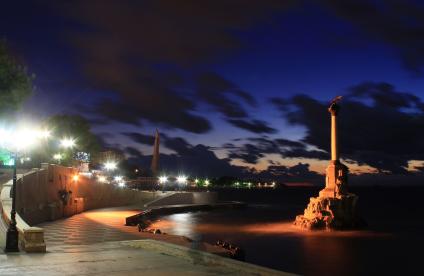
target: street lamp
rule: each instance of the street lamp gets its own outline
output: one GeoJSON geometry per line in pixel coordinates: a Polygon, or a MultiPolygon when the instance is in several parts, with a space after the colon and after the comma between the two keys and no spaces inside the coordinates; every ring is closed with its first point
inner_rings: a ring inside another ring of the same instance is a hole
{"type": "Polygon", "coordinates": [[[165,184],[168,180],[169,179],[165,176],[161,176],[160,178],[159,176],[159,183],[161,184],[165,184]]]}
{"type": "Polygon", "coordinates": [[[17,129],[13,131],[9,130],[1,129],[0,132],[1,136],[0,142],[0,146],[5,148],[9,150],[12,154],[13,164],[13,176],[11,194],[12,199],[11,214],[11,220],[7,230],[6,237],[6,243],[5,252],[19,252],[19,248],[18,243],[19,236],[18,231],[16,225],[16,196],[17,174],[17,169],[18,153],[34,144],[37,138],[48,138],[45,132],[42,136],[38,134],[41,133],[30,129],[17,129]]]}
{"type": "Polygon", "coordinates": [[[18,241],[18,231],[16,227],[16,197],[17,167],[17,152],[16,150],[13,154],[13,181],[11,195],[12,195],[12,199],[11,220],[9,226],[7,230],[6,239],[6,245],[5,252],[19,252],[18,241]]]}
{"type": "Polygon", "coordinates": [[[60,141],[60,145],[65,148],[71,148],[75,146],[75,140],[71,138],[64,138],[60,141]]]}
{"type": "Polygon", "coordinates": [[[112,161],[108,161],[104,164],[104,168],[108,171],[112,171],[116,169],[117,167],[117,163],[112,161]]]}
{"type": "Polygon", "coordinates": [[[177,182],[180,184],[186,184],[187,180],[187,177],[183,175],[177,177],[177,182]]]}

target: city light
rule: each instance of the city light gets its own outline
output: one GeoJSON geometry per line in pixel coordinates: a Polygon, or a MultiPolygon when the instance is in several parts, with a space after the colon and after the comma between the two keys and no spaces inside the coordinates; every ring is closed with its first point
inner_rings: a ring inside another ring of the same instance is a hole
{"type": "Polygon", "coordinates": [[[182,175],[183,176],[178,176],[177,178],[177,182],[180,184],[186,184],[187,180],[187,177],[182,175]]]}
{"type": "Polygon", "coordinates": [[[71,148],[75,146],[75,140],[71,138],[65,138],[60,141],[60,145],[65,148],[71,148]]]}
{"type": "Polygon", "coordinates": [[[205,186],[209,186],[210,182],[207,178],[204,182],[205,186]]]}
{"type": "Polygon", "coordinates": [[[125,183],[124,182],[120,182],[119,181],[118,186],[122,188],[125,187],[125,183]]]}
{"type": "Polygon", "coordinates": [[[98,176],[98,181],[103,183],[107,182],[107,178],[104,176],[98,176]]]}
{"type": "Polygon", "coordinates": [[[123,180],[123,177],[121,176],[115,176],[114,179],[116,182],[119,182],[123,180]]]}
{"type": "Polygon", "coordinates": [[[199,183],[199,180],[196,178],[194,182],[197,184],[199,183]]]}
{"type": "Polygon", "coordinates": [[[160,178],[159,176],[159,183],[162,184],[166,183],[168,180],[169,179],[165,176],[161,176],[160,178]]]}
{"type": "Polygon", "coordinates": [[[73,178],[72,178],[74,182],[77,182],[79,179],[79,175],[74,175],[73,178]]]}

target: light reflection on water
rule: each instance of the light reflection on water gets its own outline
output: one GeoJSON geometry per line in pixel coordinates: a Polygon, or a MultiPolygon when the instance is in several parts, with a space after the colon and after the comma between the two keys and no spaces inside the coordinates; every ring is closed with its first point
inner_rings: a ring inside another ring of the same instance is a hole
{"type": "Polygon", "coordinates": [[[294,226],[292,222],[284,221],[280,222],[258,223],[245,223],[236,225],[230,221],[216,222],[213,223],[207,222],[208,212],[188,212],[186,213],[174,214],[165,216],[155,222],[150,226],[153,228],[158,228],[168,233],[178,235],[182,235],[193,239],[197,237],[199,233],[203,234],[212,233],[220,233],[232,235],[236,233],[263,235],[282,235],[305,236],[317,236],[346,237],[389,237],[392,235],[388,233],[380,233],[369,231],[310,231],[302,230],[294,226]]]}
{"type": "Polygon", "coordinates": [[[294,273],[318,275],[355,275],[373,272],[392,271],[391,265],[395,265],[402,256],[402,251],[408,247],[398,240],[391,233],[368,231],[338,231],[334,232],[316,231],[311,232],[297,229],[287,217],[281,218],[278,211],[261,206],[242,210],[238,210],[203,212],[192,212],[165,216],[151,226],[167,233],[186,236],[194,240],[202,240],[213,244],[219,239],[224,240],[242,247],[246,252],[246,261],[294,273]]]}

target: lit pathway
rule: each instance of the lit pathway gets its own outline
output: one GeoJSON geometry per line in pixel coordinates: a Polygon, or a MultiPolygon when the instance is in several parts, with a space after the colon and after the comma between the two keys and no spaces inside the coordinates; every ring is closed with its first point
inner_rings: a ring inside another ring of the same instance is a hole
{"type": "MultiPolygon", "coordinates": [[[[126,207],[118,207],[92,210],[67,218],[50,222],[43,223],[37,226],[42,227],[45,232],[45,240],[48,252],[64,252],[76,245],[87,245],[105,242],[145,239],[151,239],[168,242],[187,247],[192,247],[191,241],[184,237],[175,235],[156,235],[146,232],[139,232],[136,226],[125,226],[125,218],[141,211],[135,207],[126,207]]],[[[213,253],[223,254],[223,250],[219,248],[205,243],[198,249],[213,253]]]]}
{"type": "Polygon", "coordinates": [[[117,208],[112,208],[100,209],[84,212],[71,217],[55,221],[43,223],[37,226],[42,227],[45,232],[45,241],[48,249],[53,246],[64,245],[83,245],[109,241],[116,241],[142,239],[146,234],[138,232],[137,227],[129,226],[125,226],[125,218],[132,215],[137,214],[139,210],[127,207],[119,207],[117,208]]]}

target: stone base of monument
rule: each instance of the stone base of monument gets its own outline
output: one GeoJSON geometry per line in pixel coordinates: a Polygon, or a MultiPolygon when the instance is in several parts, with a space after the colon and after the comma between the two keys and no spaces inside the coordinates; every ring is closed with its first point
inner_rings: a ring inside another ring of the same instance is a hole
{"type": "Polygon", "coordinates": [[[356,214],[356,205],[358,198],[355,194],[347,193],[336,197],[332,196],[321,196],[327,193],[320,193],[320,197],[314,197],[310,198],[310,202],[305,210],[303,215],[297,215],[294,225],[304,229],[312,230],[316,230],[320,229],[324,230],[360,228],[366,225],[364,223],[356,214]]]}

